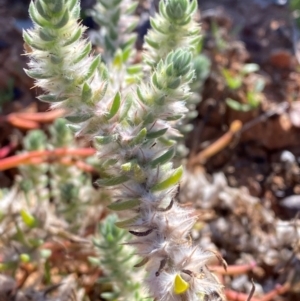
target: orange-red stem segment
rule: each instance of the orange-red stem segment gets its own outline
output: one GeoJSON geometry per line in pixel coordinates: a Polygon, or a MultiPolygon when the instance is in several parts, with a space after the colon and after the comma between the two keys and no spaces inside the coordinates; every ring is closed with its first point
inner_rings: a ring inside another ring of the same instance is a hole
{"type": "Polygon", "coordinates": [[[21,164],[27,163],[32,159],[37,158],[41,158],[55,156],[53,157],[75,156],[86,157],[91,156],[96,153],[95,149],[91,148],[74,149],[66,148],[57,148],[59,149],[49,150],[45,150],[33,151],[13,156],[5,158],[1,160],[0,161],[0,171],[3,171],[12,168],[16,167],[21,164]]]}

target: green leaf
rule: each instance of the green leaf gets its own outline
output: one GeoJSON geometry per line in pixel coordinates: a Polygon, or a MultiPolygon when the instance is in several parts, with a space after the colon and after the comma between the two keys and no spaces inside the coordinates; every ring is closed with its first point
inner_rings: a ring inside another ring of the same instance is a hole
{"type": "Polygon", "coordinates": [[[33,39],[27,32],[23,31],[23,38],[26,44],[27,44],[31,47],[38,50],[45,51],[47,50],[44,44],[43,46],[37,44],[33,42],[33,39]]]}
{"type": "Polygon", "coordinates": [[[113,65],[119,68],[121,68],[123,60],[122,54],[122,50],[120,49],[118,49],[115,54],[114,58],[113,59],[113,65]]]}
{"type": "Polygon", "coordinates": [[[37,225],[37,222],[34,216],[32,215],[27,211],[23,209],[20,212],[21,217],[23,221],[28,227],[33,228],[37,225]]]}
{"type": "Polygon", "coordinates": [[[140,131],[129,143],[130,146],[134,146],[144,142],[147,132],[147,129],[145,128],[141,129],[140,131]]]}
{"type": "Polygon", "coordinates": [[[105,292],[100,294],[101,298],[103,298],[105,300],[116,300],[119,295],[118,293],[114,292],[105,292]]]}
{"type": "Polygon", "coordinates": [[[107,187],[112,186],[118,185],[124,183],[128,181],[129,179],[126,175],[122,175],[118,177],[117,177],[102,179],[97,180],[96,182],[98,185],[107,187]]]}
{"type": "Polygon", "coordinates": [[[246,112],[251,110],[253,108],[248,104],[243,104],[237,101],[230,98],[228,98],[225,100],[227,105],[232,109],[237,111],[246,112]]]}
{"type": "Polygon", "coordinates": [[[90,41],[89,43],[86,44],[86,45],[80,54],[74,59],[73,64],[75,64],[79,62],[89,54],[92,48],[90,41]]]}
{"type": "Polygon", "coordinates": [[[46,12],[44,8],[43,2],[40,0],[39,0],[35,2],[35,6],[37,11],[45,20],[49,19],[49,17],[46,12]]]}
{"type": "Polygon", "coordinates": [[[51,11],[55,14],[60,13],[63,9],[65,4],[63,0],[59,1],[53,1],[54,3],[54,5],[51,5],[51,11]]]}
{"type": "Polygon", "coordinates": [[[128,67],[127,66],[126,72],[127,70],[127,73],[131,75],[139,73],[142,71],[142,65],[140,64],[134,64],[136,65],[132,65],[128,67]]]}
{"type": "Polygon", "coordinates": [[[153,132],[148,133],[150,132],[148,132],[146,138],[149,139],[154,139],[162,136],[167,132],[168,128],[166,128],[153,132]]]}
{"type": "Polygon", "coordinates": [[[56,95],[50,94],[46,94],[48,95],[41,95],[37,97],[40,101],[51,103],[64,101],[65,100],[64,98],[60,98],[56,95]]]}
{"type": "Polygon", "coordinates": [[[100,55],[99,55],[95,58],[94,59],[90,65],[86,74],[84,77],[84,80],[87,80],[88,79],[94,74],[100,63],[101,62],[100,55]]]}
{"type": "MultiPolygon", "coordinates": [[[[78,0],[69,0],[65,3],[68,5],[69,5],[69,10],[71,11],[78,6],[75,4],[78,4],[78,0]]],[[[76,14],[74,15],[75,19],[77,17],[76,14]]]]}
{"type": "Polygon", "coordinates": [[[122,44],[122,48],[125,49],[128,47],[131,47],[135,44],[137,37],[138,36],[134,35],[132,37],[128,39],[125,43],[122,44]]]}
{"type": "Polygon", "coordinates": [[[30,77],[34,79],[47,79],[52,77],[54,75],[49,75],[33,70],[24,69],[25,73],[30,77]]]}
{"type": "Polygon", "coordinates": [[[34,23],[35,23],[41,27],[48,27],[49,25],[49,23],[44,19],[40,16],[35,6],[33,1],[32,1],[29,6],[29,13],[30,17],[34,23]]]}
{"type": "Polygon", "coordinates": [[[118,136],[116,133],[115,135],[103,136],[96,136],[95,135],[94,140],[96,144],[104,145],[112,142],[117,141],[118,136]]]}
{"type": "Polygon", "coordinates": [[[242,84],[242,77],[240,76],[235,76],[235,77],[231,75],[229,70],[223,68],[222,73],[225,79],[226,83],[230,89],[234,90],[240,88],[242,84]]]}
{"type": "Polygon", "coordinates": [[[196,0],[193,0],[190,4],[190,5],[187,11],[187,14],[194,14],[196,12],[198,5],[196,0]]]}
{"type": "Polygon", "coordinates": [[[127,34],[131,33],[137,26],[138,25],[138,21],[134,21],[136,22],[132,22],[125,30],[124,33],[127,34]]]}
{"type": "Polygon", "coordinates": [[[136,9],[139,3],[138,2],[135,2],[131,3],[127,9],[126,9],[124,13],[129,15],[133,13],[136,9]]]}
{"type": "Polygon", "coordinates": [[[86,121],[92,117],[94,115],[88,114],[82,114],[78,115],[73,115],[65,116],[65,119],[69,121],[69,122],[76,123],[80,123],[86,121]]]}
{"type": "Polygon", "coordinates": [[[26,263],[30,262],[30,258],[31,259],[29,254],[23,253],[19,255],[19,260],[20,258],[21,262],[26,263]]]}
{"type": "Polygon", "coordinates": [[[48,29],[42,28],[39,31],[39,36],[43,41],[47,42],[51,42],[55,40],[56,38],[57,37],[52,35],[46,30],[48,29]]]}
{"type": "Polygon", "coordinates": [[[150,162],[150,166],[153,168],[154,168],[158,165],[162,165],[168,162],[172,159],[175,154],[175,148],[172,148],[159,157],[150,162]]]}
{"type": "Polygon", "coordinates": [[[115,116],[118,111],[120,107],[121,101],[121,96],[120,92],[117,92],[115,96],[111,107],[109,112],[107,116],[108,121],[109,120],[115,116]]]}
{"type": "Polygon", "coordinates": [[[165,89],[164,88],[163,84],[159,82],[157,75],[157,73],[155,72],[152,77],[151,80],[152,84],[159,90],[165,89]]]}
{"type": "Polygon", "coordinates": [[[174,89],[178,88],[181,83],[181,79],[180,77],[173,80],[173,81],[168,83],[167,86],[169,89],[174,89]]]}
{"type": "Polygon", "coordinates": [[[66,9],[60,21],[54,25],[55,28],[60,29],[64,27],[69,21],[69,11],[66,9]]]}
{"type": "Polygon", "coordinates": [[[140,205],[140,200],[136,199],[131,199],[133,200],[118,201],[107,206],[110,209],[116,211],[120,211],[132,209],[140,205]]]}
{"type": "Polygon", "coordinates": [[[141,88],[139,87],[137,87],[137,95],[140,100],[144,103],[147,103],[146,98],[143,94],[141,88]]]}
{"type": "Polygon", "coordinates": [[[82,35],[82,29],[80,26],[75,33],[74,33],[70,36],[71,37],[67,39],[66,42],[65,42],[61,45],[64,47],[69,45],[73,43],[79,39],[82,35]]]}
{"type": "Polygon", "coordinates": [[[81,130],[81,126],[80,125],[68,124],[66,125],[68,129],[69,128],[73,133],[76,133],[80,131],[81,130]]]}
{"type": "Polygon", "coordinates": [[[165,120],[170,121],[175,121],[181,118],[182,118],[183,115],[172,115],[174,116],[169,116],[166,118],[165,119],[165,120]]]}
{"type": "Polygon", "coordinates": [[[63,57],[60,57],[53,54],[50,54],[50,60],[52,64],[59,64],[63,61],[63,57]]]}
{"type": "Polygon", "coordinates": [[[259,94],[252,91],[249,92],[248,91],[246,95],[248,103],[252,108],[257,108],[260,104],[260,99],[259,94]]]}
{"type": "Polygon", "coordinates": [[[127,96],[123,105],[122,106],[121,112],[120,115],[119,122],[123,121],[127,116],[129,110],[133,102],[133,100],[131,96],[132,95],[127,95],[127,96]]]}
{"type": "Polygon", "coordinates": [[[99,266],[101,264],[101,260],[99,258],[90,256],[89,255],[88,260],[90,263],[91,264],[94,266],[99,266]]]}
{"type": "Polygon", "coordinates": [[[129,58],[132,51],[132,47],[127,47],[123,49],[122,52],[122,59],[123,63],[126,63],[129,58]]]}
{"type": "Polygon", "coordinates": [[[168,32],[166,29],[161,26],[160,25],[157,21],[156,19],[151,17],[150,20],[151,27],[156,31],[163,34],[167,34],[168,32]]]}
{"type": "Polygon", "coordinates": [[[148,37],[146,35],[145,39],[146,43],[147,43],[152,47],[157,50],[160,48],[160,44],[152,40],[148,37]]]}
{"type": "Polygon", "coordinates": [[[175,169],[169,177],[165,180],[155,185],[151,188],[151,191],[154,192],[165,190],[177,184],[180,180],[183,173],[183,169],[181,165],[179,168],[175,169]]]}
{"type": "Polygon", "coordinates": [[[83,87],[82,85],[81,99],[83,103],[87,103],[87,104],[89,103],[91,98],[92,98],[93,92],[92,94],[92,90],[91,88],[87,82],[84,82],[83,87]]]}
{"type": "Polygon", "coordinates": [[[138,220],[139,216],[135,216],[135,217],[125,220],[114,223],[116,224],[114,225],[120,228],[127,228],[131,226],[138,220]]]}

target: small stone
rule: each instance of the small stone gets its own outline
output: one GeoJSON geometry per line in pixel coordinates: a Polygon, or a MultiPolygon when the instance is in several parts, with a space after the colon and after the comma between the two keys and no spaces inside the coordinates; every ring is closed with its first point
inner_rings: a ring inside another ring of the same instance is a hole
{"type": "Polygon", "coordinates": [[[280,160],[283,162],[290,163],[294,163],[296,162],[296,158],[295,157],[290,151],[285,150],[281,153],[280,158],[280,160]]]}

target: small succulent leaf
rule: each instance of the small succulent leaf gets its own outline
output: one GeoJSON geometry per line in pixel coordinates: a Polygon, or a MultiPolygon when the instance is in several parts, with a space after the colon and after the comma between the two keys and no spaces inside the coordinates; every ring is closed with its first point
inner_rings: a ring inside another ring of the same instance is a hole
{"type": "Polygon", "coordinates": [[[175,154],[175,148],[171,148],[171,149],[164,153],[164,154],[157,158],[152,161],[151,161],[150,165],[153,169],[154,168],[159,165],[162,165],[168,162],[172,159],[175,154]]]}
{"type": "Polygon", "coordinates": [[[94,115],[90,114],[82,114],[78,115],[73,115],[65,116],[65,119],[69,121],[69,122],[76,123],[80,123],[86,121],[92,117],[94,115]]]}
{"type": "Polygon", "coordinates": [[[40,101],[46,102],[50,103],[61,102],[66,99],[62,98],[59,97],[59,96],[52,94],[48,94],[46,95],[41,95],[37,97],[40,101]]]}
{"type": "Polygon", "coordinates": [[[35,23],[41,27],[47,27],[49,25],[47,21],[40,16],[34,4],[34,2],[31,2],[29,6],[29,13],[30,17],[33,21],[35,23]]]}
{"type": "Polygon", "coordinates": [[[169,188],[177,184],[180,180],[183,173],[183,169],[182,166],[180,166],[172,172],[172,174],[165,180],[159,183],[158,183],[151,188],[151,191],[154,192],[161,191],[169,188]]]}
{"type": "Polygon", "coordinates": [[[99,65],[101,61],[101,59],[99,55],[98,55],[92,62],[89,67],[87,72],[84,77],[84,80],[86,80],[93,76],[99,65]]]}
{"type": "Polygon", "coordinates": [[[46,74],[33,70],[24,69],[25,73],[30,77],[34,79],[47,79],[52,77],[53,75],[46,74]]]}
{"type": "Polygon", "coordinates": [[[138,64],[134,64],[136,65],[132,65],[128,67],[127,66],[126,72],[127,70],[127,73],[131,75],[139,73],[142,71],[142,65],[138,64]]]}
{"type": "Polygon", "coordinates": [[[138,2],[135,2],[131,3],[127,9],[126,9],[124,13],[128,15],[131,15],[136,9],[139,3],[138,2]]]}
{"type": "Polygon", "coordinates": [[[86,82],[85,81],[82,87],[81,98],[81,99],[83,103],[89,103],[91,98],[92,98],[92,90],[88,83],[86,82]]]}
{"type": "Polygon", "coordinates": [[[68,46],[72,44],[78,40],[79,40],[82,35],[82,31],[83,31],[81,27],[79,27],[75,32],[75,33],[70,36],[62,45],[63,47],[68,46]]]}
{"type": "Polygon", "coordinates": [[[23,221],[28,227],[32,228],[36,226],[37,224],[37,222],[34,216],[24,209],[23,208],[20,212],[21,217],[23,221]]]}
{"type": "Polygon", "coordinates": [[[133,100],[131,95],[128,95],[125,100],[123,105],[122,106],[120,114],[119,122],[123,121],[127,116],[128,112],[130,108],[133,103],[133,100]]]}
{"type": "Polygon", "coordinates": [[[46,29],[42,28],[39,31],[39,36],[43,41],[47,42],[51,42],[55,40],[56,38],[56,37],[50,34],[46,29]]]}
{"type": "Polygon", "coordinates": [[[98,136],[94,137],[94,140],[96,144],[103,145],[116,141],[117,141],[117,139],[118,135],[112,135],[108,136],[98,136]]]}
{"type": "Polygon", "coordinates": [[[125,43],[122,44],[122,48],[124,49],[128,47],[129,47],[131,48],[135,43],[137,39],[137,37],[138,36],[134,35],[132,37],[128,39],[125,43]]]}
{"type": "Polygon", "coordinates": [[[145,128],[141,129],[139,133],[130,141],[129,145],[133,146],[135,145],[142,144],[140,143],[144,142],[145,138],[147,134],[147,130],[148,129],[145,128]]]}
{"type": "Polygon", "coordinates": [[[98,257],[94,257],[90,256],[88,258],[89,263],[90,263],[94,266],[99,266],[101,265],[101,261],[98,257]]]}
{"type": "Polygon", "coordinates": [[[133,200],[118,201],[111,204],[107,206],[110,209],[114,211],[120,211],[127,210],[135,208],[140,205],[140,200],[136,199],[131,199],[133,200]]]}
{"type": "Polygon", "coordinates": [[[74,59],[73,64],[75,64],[79,62],[84,58],[90,53],[92,48],[91,43],[87,43],[86,45],[80,54],[74,59]]]}
{"type": "Polygon", "coordinates": [[[117,177],[102,179],[97,180],[96,183],[100,186],[106,186],[106,187],[118,185],[124,183],[128,181],[129,179],[126,175],[122,175],[118,177],[117,177]]]}
{"type": "Polygon", "coordinates": [[[120,221],[115,223],[115,227],[116,225],[117,227],[122,229],[123,228],[127,228],[131,226],[136,222],[139,217],[140,216],[136,216],[134,217],[126,220],[120,221]]]}
{"type": "Polygon", "coordinates": [[[159,82],[157,75],[157,73],[154,73],[151,79],[151,81],[155,87],[159,90],[161,90],[165,87],[159,82]]]}
{"type": "Polygon", "coordinates": [[[163,128],[165,129],[157,130],[159,131],[148,132],[146,136],[147,139],[154,139],[162,136],[167,132],[168,128],[163,128]]]}
{"type": "Polygon", "coordinates": [[[43,18],[47,20],[49,17],[45,11],[43,3],[41,0],[35,2],[35,6],[37,11],[43,18]]]}
{"type": "Polygon", "coordinates": [[[80,125],[68,124],[67,123],[67,128],[70,129],[71,132],[76,133],[80,131],[81,130],[81,126],[80,125]]]}
{"type": "Polygon", "coordinates": [[[70,15],[69,16],[69,11],[66,9],[60,21],[53,26],[58,29],[59,29],[65,26],[66,26],[69,21],[70,15]]]}
{"type": "Polygon", "coordinates": [[[180,77],[173,80],[173,81],[168,83],[167,85],[169,89],[177,89],[181,83],[181,79],[180,77]]]}
{"type": "Polygon", "coordinates": [[[54,14],[58,14],[58,13],[62,12],[63,8],[65,4],[64,1],[54,1],[54,5],[51,6],[51,10],[54,14]]]}
{"type": "Polygon", "coordinates": [[[123,54],[121,49],[118,49],[115,54],[113,61],[113,65],[119,68],[121,68],[123,61],[123,54]]]}
{"type": "Polygon", "coordinates": [[[108,121],[109,120],[115,116],[118,111],[120,107],[121,101],[121,96],[120,92],[117,92],[113,100],[113,102],[111,107],[107,116],[108,121]]]}
{"type": "Polygon", "coordinates": [[[22,252],[19,256],[20,261],[24,263],[26,263],[30,262],[31,258],[29,254],[23,253],[22,252]]]}

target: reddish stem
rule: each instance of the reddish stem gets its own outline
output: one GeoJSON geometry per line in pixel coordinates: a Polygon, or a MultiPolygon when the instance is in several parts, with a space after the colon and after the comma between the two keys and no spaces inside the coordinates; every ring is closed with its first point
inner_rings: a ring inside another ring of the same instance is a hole
{"type": "Polygon", "coordinates": [[[235,265],[227,266],[226,271],[223,267],[219,266],[214,266],[210,267],[210,270],[215,273],[218,273],[224,275],[237,275],[246,273],[252,270],[256,265],[256,263],[254,262],[249,263],[251,264],[235,265]]]}
{"type": "MultiPolygon", "coordinates": [[[[286,293],[290,289],[290,285],[291,284],[287,283],[283,285],[276,285],[274,289],[268,293],[261,297],[253,297],[252,296],[251,301],[272,301],[277,296],[286,293]]],[[[248,296],[247,294],[238,292],[231,290],[227,289],[226,291],[225,289],[225,294],[228,299],[228,300],[235,301],[243,301],[247,300],[248,296]]]]}
{"type": "Polygon", "coordinates": [[[5,117],[6,121],[10,123],[12,125],[18,128],[24,129],[28,130],[35,129],[39,128],[39,123],[35,121],[29,120],[24,119],[12,114],[9,115],[5,117]]]}
{"type": "Polygon", "coordinates": [[[0,121],[1,122],[7,122],[14,126],[18,128],[29,130],[34,129],[36,129],[40,127],[39,123],[47,123],[51,122],[56,119],[63,116],[65,112],[61,108],[56,110],[45,112],[17,112],[9,114],[6,116],[1,116],[0,121]]]}
{"type": "Polygon", "coordinates": [[[57,149],[51,150],[47,150],[33,151],[13,156],[0,160],[0,171],[3,171],[12,168],[17,167],[18,165],[30,162],[31,159],[38,158],[48,157],[55,156],[53,157],[75,156],[86,157],[91,156],[96,153],[95,149],[91,148],[73,149],[63,148],[59,148],[57,149]]]}
{"type": "Polygon", "coordinates": [[[44,112],[18,112],[9,114],[9,116],[15,116],[19,118],[33,121],[43,123],[47,123],[51,122],[56,119],[63,116],[65,113],[65,111],[61,109],[57,109],[55,110],[44,112]]]}
{"type": "Polygon", "coordinates": [[[11,142],[11,143],[7,145],[2,147],[1,149],[0,147],[0,159],[7,157],[7,155],[15,149],[17,145],[16,143],[11,142]]]}
{"type": "MultiPolygon", "coordinates": [[[[247,300],[248,296],[249,295],[244,293],[238,292],[237,292],[233,290],[226,289],[225,292],[226,297],[228,300],[235,301],[243,301],[247,300]]],[[[251,301],[262,301],[258,298],[252,297],[251,301]]]]}
{"type": "Polygon", "coordinates": [[[242,126],[242,122],[238,120],[236,120],[231,123],[229,130],[222,136],[206,148],[199,153],[194,157],[191,160],[189,164],[192,166],[195,164],[204,164],[208,159],[216,154],[228,146],[228,145],[239,131],[241,130],[242,126]]]}

